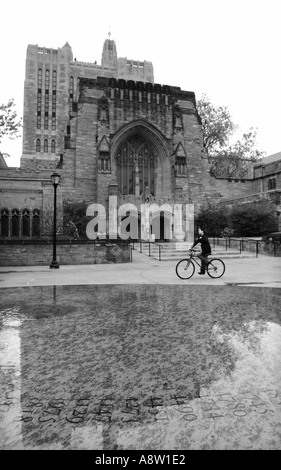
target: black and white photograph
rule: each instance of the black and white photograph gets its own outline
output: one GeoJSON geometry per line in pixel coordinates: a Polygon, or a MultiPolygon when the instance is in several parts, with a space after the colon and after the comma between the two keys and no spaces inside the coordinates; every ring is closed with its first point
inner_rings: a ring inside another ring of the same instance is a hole
{"type": "MultiPolygon", "coordinates": [[[[0,452],[6,451],[40,451],[42,462],[55,459],[52,451],[75,451],[54,454],[68,463],[118,466],[216,464],[222,459],[241,464],[245,451],[281,451],[281,166],[280,111],[281,107],[280,0],[163,0],[49,1],[44,4],[31,0],[17,0],[1,4],[0,145],[0,452]]],[[[21,452],[23,462],[40,454],[21,452]]]]}

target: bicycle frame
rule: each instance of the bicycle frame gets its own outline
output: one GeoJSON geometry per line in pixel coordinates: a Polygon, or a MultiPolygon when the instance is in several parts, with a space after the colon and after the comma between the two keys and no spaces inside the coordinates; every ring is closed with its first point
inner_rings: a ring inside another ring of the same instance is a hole
{"type": "MultiPolygon", "coordinates": [[[[194,275],[195,265],[199,266],[201,272],[201,258],[198,258],[197,254],[194,250],[190,250],[190,251],[186,258],[183,259],[178,262],[175,269],[177,274],[179,278],[184,279],[188,279],[194,275]]],[[[218,278],[222,276],[225,271],[225,267],[224,263],[221,259],[212,257],[210,259],[209,256],[205,257],[206,271],[209,276],[213,278],[218,278]]]]}
{"type": "MultiPolygon", "coordinates": [[[[190,260],[193,260],[201,269],[201,261],[202,260],[198,261],[199,259],[197,255],[195,254],[197,253],[201,253],[199,252],[192,251],[189,255],[190,260]]],[[[210,261],[212,261],[207,258],[206,259],[208,260],[208,264],[210,261]]]]}

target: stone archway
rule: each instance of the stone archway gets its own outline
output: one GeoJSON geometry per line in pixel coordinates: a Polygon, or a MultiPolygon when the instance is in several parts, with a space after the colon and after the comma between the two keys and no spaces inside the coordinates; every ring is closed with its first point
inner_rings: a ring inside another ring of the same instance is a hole
{"type": "Polygon", "coordinates": [[[116,133],[112,140],[111,151],[112,169],[115,174],[119,192],[123,195],[128,195],[141,196],[148,187],[148,192],[155,197],[172,192],[171,170],[170,163],[170,151],[167,140],[161,132],[154,126],[143,120],[138,120],[121,127],[116,133]]]}

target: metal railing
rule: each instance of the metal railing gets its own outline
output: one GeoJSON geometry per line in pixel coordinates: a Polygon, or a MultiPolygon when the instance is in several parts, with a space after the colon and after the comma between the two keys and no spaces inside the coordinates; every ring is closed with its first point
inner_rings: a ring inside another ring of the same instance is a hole
{"type": "Polygon", "coordinates": [[[151,257],[151,246],[155,246],[158,247],[158,260],[161,261],[161,250],[163,249],[163,245],[162,245],[158,243],[147,240],[140,239],[140,240],[132,242],[132,249],[135,249],[135,243],[139,245],[140,247],[140,248],[139,252],[151,257]],[[148,244],[148,253],[146,252],[144,252],[144,247],[147,246],[148,244]]]}
{"type": "MultiPolygon", "coordinates": [[[[210,237],[209,240],[215,249],[215,246],[224,247],[226,251],[230,250],[231,248],[237,250],[240,255],[244,251],[255,253],[256,258],[261,254],[272,256],[280,256],[280,244],[273,242],[270,250],[264,250],[264,241],[249,238],[229,237],[217,238],[219,237],[210,237]]],[[[136,243],[139,247],[139,252],[144,254],[150,257],[152,256],[152,247],[158,247],[158,260],[161,261],[162,250],[165,247],[159,243],[141,239],[130,242],[133,250],[136,243]]]]}
{"type": "MultiPolygon", "coordinates": [[[[253,252],[254,251],[256,255],[257,258],[258,256],[260,251],[259,249],[261,245],[261,241],[260,240],[240,238],[229,237],[219,238],[213,237],[212,239],[213,247],[218,246],[224,246],[226,251],[231,248],[235,248],[239,250],[240,254],[244,251],[249,251],[253,252]],[[250,244],[255,245],[254,250],[249,249],[249,245],[252,245],[250,244]],[[248,244],[248,248],[247,250],[247,246],[248,244]]],[[[276,248],[275,250],[275,257],[276,255],[276,248]]]]}

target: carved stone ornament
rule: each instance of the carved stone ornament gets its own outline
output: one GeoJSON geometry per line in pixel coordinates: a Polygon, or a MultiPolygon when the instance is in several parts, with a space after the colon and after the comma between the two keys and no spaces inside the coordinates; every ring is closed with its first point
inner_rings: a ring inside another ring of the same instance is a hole
{"type": "Polygon", "coordinates": [[[182,113],[179,107],[177,105],[174,110],[174,117],[173,121],[174,125],[174,131],[177,132],[182,132],[183,130],[182,113]]]}
{"type": "Polygon", "coordinates": [[[110,146],[107,138],[104,134],[101,139],[99,144],[98,145],[98,150],[101,152],[109,152],[110,150],[110,146]]]}
{"type": "Polygon", "coordinates": [[[98,111],[98,120],[100,124],[100,125],[107,126],[108,126],[109,119],[108,108],[108,102],[106,98],[104,96],[100,101],[98,111]]]}

